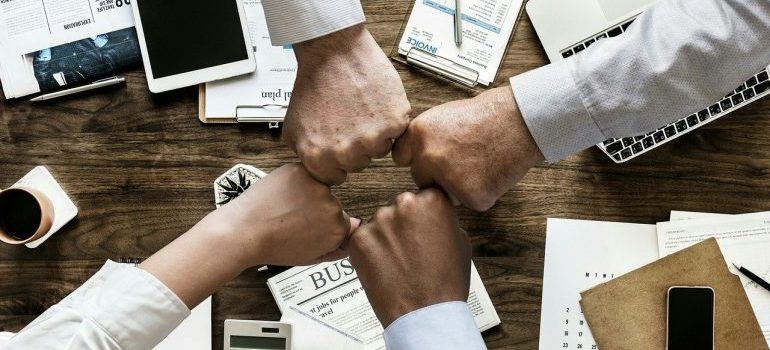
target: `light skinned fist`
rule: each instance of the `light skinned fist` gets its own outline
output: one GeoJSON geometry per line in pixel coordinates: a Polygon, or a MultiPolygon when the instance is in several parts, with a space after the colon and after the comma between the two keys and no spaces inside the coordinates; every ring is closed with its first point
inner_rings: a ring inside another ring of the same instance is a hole
{"type": "Polygon", "coordinates": [[[361,283],[376,315],[385,328],[401,316],[424,307],[444,302],[468,300],[471,264],[471,253],[468,236],[459,226],[455,210],[446,195],[438,189],[426,189],[416,194],[404,193],[398,196],[391,205],[378,209],[372,220],[353,232],[346,248],[350,255],[350,261],[356,270],[361,283]]]}
{"type": "Polygon", "coordinates": [[[397,165],[410,166],[413,179],[419,187],[440,186],[452,197],[467,207],[479,211],[489,210],[501,196],[521,179],[529,169],[544,159],[521,116],[510,87],[503,87],[490,90],[470,99],[450,102],[431,108],[414,119],[406,132],[395,144],[392,156],[397,165]]]}
{"type": "Polygon", "coordinates": [[[232,251],[225,253],[231,257],[240,257],[246,266],[253,266],[266,264],[287,266],[306,265],[322,261],[329,261],[339,259],[348,255],[340,249],[341,244],[346,241],[351,231],[356,229],[361,220],[348,218],[337,199],[333,195],[329,187],[317,181],[299,164],[289,164],[276,169],[263,179],[255,182],[242,195],[210,214],[198,224],[204,227],[218,227],[222,240],[231,242],[232,251]]]}
{"type": "Polygon", "coordinates": [[[363,25],[358,25],[315,39],[294,45],[298,64],[298,72],[290,104],[286,114],[282,138],[297,154],[310,173],[317,179],[329,185],[341,184],[346,180],[347,173],[360,171],[367,167],[372,159],[386,156],[391,150],[392,140],[398,138],[407,127],[411,108],[399,76],[391,63],[363,25]]]}

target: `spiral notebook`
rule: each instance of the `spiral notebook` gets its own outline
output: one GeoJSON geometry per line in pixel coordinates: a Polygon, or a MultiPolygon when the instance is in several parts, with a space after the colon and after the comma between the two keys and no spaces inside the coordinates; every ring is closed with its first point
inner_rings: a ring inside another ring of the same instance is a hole
{"type": "MultiPolygon", "coordinates": [[[[212,298],[209,297],[191,311],[191,315],[186,318],[173,332],[154,348],[154,350],[177,350],[181,349],[190,350],[212,350],[212,298]]],[[[116,262],[137,265],[144,259],[136,258],[120,258],[116,262]]]]}

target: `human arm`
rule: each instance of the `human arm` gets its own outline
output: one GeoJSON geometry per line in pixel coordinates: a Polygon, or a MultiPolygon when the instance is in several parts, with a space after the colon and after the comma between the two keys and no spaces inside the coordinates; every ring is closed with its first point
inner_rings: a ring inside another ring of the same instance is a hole
{"type": "Polygon", "coordinates": [[[359,0],[262,0],[273,45],[293,44],[298,63],[297,76],[283,129],[283,139],[298,155],[308,170],[320,181],[332,185],[343,183],[348,173],[362,170],[375,158],[383,157],[390,152],[392,141],[401,135],[408,125],[411,108],[398,73],[363,24],[364,17],[359,0]]]}
{"type": "Polygon", "coordinates": [[[460,228],[454,209],[444,193],[436,189],[426,189],[416,194],[406,193],[399,195],[391,205],[378,209],[371,221],[353,232],[346,247],[368,299],[376,315],[385,329],[384,337],[388,348],[398,350],[467,350],[486,349],[466,301],[469,293],[471,264],[471,254],[468,235],[460,228]]]}
{"type": "Polygon", "coordinates": [[[252,186],[238,198],[208,215],[186,233],[142,263],[138,268],[109,262],[95,275],[63,300],[49,309],[21,331],[2,349],[86,349],[144,350],[152,348],[163,339],[190,313],[190,309],[246,268],[260,264],[293,265],[340,258],[344,254],[338,248],[351,228],[355,230],[358,220],[352,220],[352,226],[328,187],[317,182],[300,165],[287,165],[276,170],[252,186]]]}
{"type": "MultiPolygon", "coordinates": [[[[712,0],[662,0],[648,9],[620,36],[599,41],[579,55],[511,78],[511,87],[501,87],[460,103],[452,102],[450,117],[463,118],[471,131],[457,131],[451,125],[428,131],[438,117],[436,110],[429,110],[412,122],[404,138],[411,146],[397,144],[393,159],[399,164],[410,165],[417,183],[437,183],[465,205],[477,210],[486,210],[534,164],[531,159],[544,159],[553,162],[612,137],[623,137],[647,132],[708,106],[770,63],[770,47],[764,38],[770,37],[770,2],[763,0],[730,1],[712,0]],[[474,124],[466,109],[482,115],[477,121],[495,125],[516,124],[509,138],[497,138],[470,151],[468,147],[487,137],[488,128],[474,124]],[[463,135],[447,146],[429,150],[421,146],[441,139],[448,131],[463,135]],[[482,167],[464,168],[464,157],[480,155],[491,160],[482,167]],[[468,173],[463,177],[445,176],[458,168],[468,173]],[[515,101],[514,107],[490,101],[515,101]]],[[[436,107],[445,111],[450,105],[436,107]]]]}

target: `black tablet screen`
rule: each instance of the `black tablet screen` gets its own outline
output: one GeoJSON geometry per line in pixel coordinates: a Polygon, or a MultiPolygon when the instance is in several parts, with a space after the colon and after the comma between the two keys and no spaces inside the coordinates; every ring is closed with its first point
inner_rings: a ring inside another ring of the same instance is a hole
{"type": "Polygon", "coordinates": [[[244,39],[236,0],[142,0],[135,3],[139,10],[147,49],[154,78],[160,78],[247,59],[248,55],[244,39]]]}

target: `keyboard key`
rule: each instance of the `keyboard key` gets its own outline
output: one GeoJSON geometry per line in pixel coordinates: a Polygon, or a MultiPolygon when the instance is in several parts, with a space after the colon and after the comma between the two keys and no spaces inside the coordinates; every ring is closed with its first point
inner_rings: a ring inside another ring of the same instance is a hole
{"type": "Polygon", "coordinates": [[[699,122],[698,116],[694,114],[686,118],[688,125],[691,127],[698,124],[699,122]]]}
{"type": "Polygon", "coordinates": [[[603,142],[604,145],[607,146],[610,144],[614,143],[616,139],[615,138],[612,138],[608,139],[604,141],[603,142]]]}
{"type": "Polygon", "coordinates": [[[596,41],[598,41],[602,39],[607,38],[607,34],[605,33],[604,33],[600,34],[600,35],[596,37],[596,41]]]}
{"type": "Polygon", "coordinates": [[[757,77],[759,82],[767,81],[768,79],[768,72],[764,71],[757,75],[757,77]]]}
{"type": "Polygon", "coordinates": [[[596,41],[594,40],[596,39],[591,39],[589,40],[584,43],[586,48],[587,48],[596,41]]]}
{"type": "Polygon", "coordinates": [[[723,101],[722,99],[720,106],[721,104],[722,111],[726,111],[732,108],[732,102],[728,99],[724,99],[723,101]]]}
{"type": "Polygon", "coordinates": [[[746,89],[746,85],[745,84],[741,84],[737,89],[736,87],[735,93],[740,92],[746,89]]]}
{"type": "Polygon", "coordinates": [[[631,146],[634,142],[634,139],[630,137],[627,137],[622,139],[623,146],[624,148],[627,147],[631,146]]]}
{"type": "Polygon", "coordinates": [[[752,98],[756,95],[753,88],[746,89],[743,93],[745,99],[748,100],[752,98]]]}
{"type": "Polygon", "coordinates": [[[677,122],[676,123],[675,125],[678,132],[681,132],[687,129],[688,127],[687,123],[685,120],[681,120],[677,122]]]}
{"type": "Polygon", "coordinates": [[[718,103],[713,105],[709,107],[709,111],[713,117],[721,113],[721,109],[718,103]]]}
{"type": "Polygon", "coordinates": [[[573,54],[572,50],[569,50],[562,53],[563,58],[567,58],[573,55],[573,54]]]}
{"type": "Polygon", "coordinates": [[[622,159],[624,159],[628,158],[632,156],[632,153],[630,149],[624,149],[621,153],[620,152],[622,159]]]}
{"type": "Polygon", "coordinates": [[[709,118],[709,113],[707,109],[705,109],[698,112],[698,117],[700,121],[703,121],[709,118]]]}
{"type": "Polygon", "coordinates": [[[580,44],[573,48],[573,49],[575,53],[576,54],[584,50],[585,47],[581,44],[580,44]]]}
{"type": "Polygon", "coordinates": [[[657,131],[653,136],[655,142],[658,143],[664,140],[665,140],[666,137],[664,132],[662,131],[657,131]]]}
{"type": "Polygon", "coordinates": [[[606,146],[607,153],[613,154],[618,152],[622,150],[623,148],[622,142],[619,141],[606,146]]]}
{"type": "Polygon", "coordinates": [[[637,154],[643,151],[644,149],[642,143],[634,143],[631,149],[633,150],[634,154],[637,154]]]}
{"type": "Polygon", "coordinates": [[[751,77],[746,83],[746,84],[748,87],[752,87],[758,83],[757,78],[755,77],[751,77]]]}
{"type": "Polygon", "coordinates": [[[614,153],[613,158],[617,161],[621,161],[622,159],[621,154],[619,153],[615,154],[614,153]]]}
{"type": "Polygon", "coordinates": [[[634,140],[638,142],[639,141],[641,140],[646,136],[642,135],[640,136],[636,136],[635,135],[634,140]]]}
{"type": "Polygon", "coordinates": [[[744,102],[744,99],[742,94],[736,94],[731,98],[733,105],[738,105],[744,102]]]}
{"type": "Polygon", "coordinates": [[[649,148],[653,146],[654,145],[654,141],[652,137],[646,137],[642,142],[645,148],[649,148]]]}
{"type": "Polygon", "coordinates": [[[761,94],[768,90],[770,87],[770,81],[765,81],[761,83],[760,83],[754,87],[756,94],[761,94]]]}
{"type": "Polygon", "coordinates": [[[676,128],[674,125],[670,125],[666,127],[664,131],[665,131],[666,136],[669,137],[670,137],[677,133],[676,128]]]}
{"type": "Polygon", "coordinates": [[[608,31],[607,33],[609,37],[615,37],[621,34],[622,34],[622,30],[619,26],[608,31]]]}

